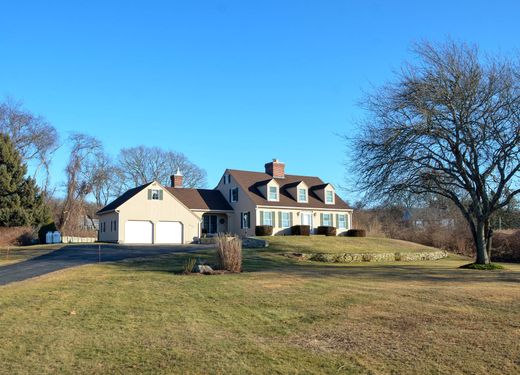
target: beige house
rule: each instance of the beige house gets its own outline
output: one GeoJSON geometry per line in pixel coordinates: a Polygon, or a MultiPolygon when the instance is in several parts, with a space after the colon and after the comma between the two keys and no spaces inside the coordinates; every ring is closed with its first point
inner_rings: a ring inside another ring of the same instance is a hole
{"type": "Polygon", "coordinates": [[[202,235],[211,235],[222,232],[234,233],[245,236],[255,235],[255,227],[259,225],[269,225],[273,227],[273,234],[278,235],[290,234],[292,225],[309,225],[313,234],[318,226],[333,226],[337,228],[337,233],[341,234],[351,228],[352,218],[352,210],[336,193],[332,184],[324,183],[319,177],[285,175],[285,164],[275,160],[266,164],[264,172],[254,172],[227,169],[215,189],[190,189],[182,187],[182,176],[178,171],[171,179],[171,187],[165,187],[156,181],[131,189],[99,211],[99,240],[103,241],[132,244],[171,244],[196,242],[202,235]]]}

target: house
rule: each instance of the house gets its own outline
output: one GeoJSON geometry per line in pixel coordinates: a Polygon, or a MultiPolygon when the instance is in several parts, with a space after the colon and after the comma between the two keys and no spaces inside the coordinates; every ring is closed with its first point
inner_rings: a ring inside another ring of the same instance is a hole
{"type": "Polygon", "coordinates": [[[131,189],[97,212],[99,219],[99,240],[118,243],[155,244],[189,243],[197,240],[204,235],[211,235],[221,232],[233,233],[244,236],[253,236],[257,225],[269,225],[273,227],[273,234],[278,235],[289,234],[293,225],[309,225],[314,234],[317,226],[335,226],[338,234],[346,232],[352,225],[352,209],[337,195],[333,186],[317,177],[290,175],[285,174],[285,164],[275,159],[265,165],[265,172],[256,172],[227,169],[215,189],[199,189],[183,188],[183,176],[179,171],[171,177],[171,187],[165,187],[156,181],[131,189]]]}

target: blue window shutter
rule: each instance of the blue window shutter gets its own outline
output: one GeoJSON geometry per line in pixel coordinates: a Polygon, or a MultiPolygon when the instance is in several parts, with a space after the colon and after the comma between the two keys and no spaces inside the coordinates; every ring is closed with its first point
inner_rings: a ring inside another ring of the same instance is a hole
{"type": "Polygon", "coordinates": [[[283,220],[282,219],[282,213],[280,210],[278,213],[278,218],[279,226],[282,227],[283,220]]]}
{"type": "Polygon", "coordinates": [[[339,214],[336,214],[336,227],[339,228],[339,214]]]}
{"type": "Polygon", "coordinates": [[[229,202],[233,201],[232,200],[232,191],[233,190],[229,189],[229,202]]]}
{"type": "Polygon", "coordinates": [[[289,221],[290,219],[289,223],[289,226],[293,226],[293,212],[290,213],[290,217],[289,221]]]}
{"type": "Polygon", "coordinates": [[[152,190],[150,189],[148,189],[148,200],[151,200],[152,198],[152,190]]]}
{"type": "Polygon", "coordinates": [[[323,226],[324,225],[323,218],[324,214],[322,213],[320,213],[320,225],[323,226]]]}
{"type": "Polygon", "coordinates": [[[240,227],[242,229],[244,229],[244,215],[243,211],[240,215],[240,224],[241,222],[240,227]]]}
{"type": "Polygon", "coordinates": [[[163,200],[163,190],[159,190],[159,200],[163,200]]]}
{"type": "Polygon", "coordinates": [[[260,211],[260,225],[264,225],[264,212],[262,211],[260,211]]]}
{"type": "Polygon", "coordinates": [[[272,226],[275,227],[276,227],[276,213],[274,210],[272,213],[272,226]]]}

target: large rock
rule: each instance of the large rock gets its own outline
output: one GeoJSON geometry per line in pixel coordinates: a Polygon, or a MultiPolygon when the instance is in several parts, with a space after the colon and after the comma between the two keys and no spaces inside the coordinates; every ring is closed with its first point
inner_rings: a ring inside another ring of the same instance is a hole
{"type": "Polygon", "coordinates": [[[213,269],[208,265],[196,265],[194,269],[195,274],[196,273],[209,274],[213,273],[213,269]]]}
{"type": "Polygon", "coordinates": [[[269,242],[265,240],[251,237],[247,237],[242,239],[242,246],[245,248],[265,248],[269,246],[269,242]]]}

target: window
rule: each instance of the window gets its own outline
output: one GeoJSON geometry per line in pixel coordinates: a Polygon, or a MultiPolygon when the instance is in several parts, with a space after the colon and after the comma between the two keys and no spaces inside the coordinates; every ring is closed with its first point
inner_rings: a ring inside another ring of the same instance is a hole
{"type": "Polygon", "coordinates": [[[203,233],[209,234],[213,234],[217,233],[217,215],[205,215],[207,214],[203,215],[203,226],[202,224],[203,233]]]}
{"type": "Polygon", "coordinates": [[[307,202],[307,189],[303,188],[299,188],[298,191],[298,201],[301,202],[307,202]]]}
{"type": "Polygon", "coordinates": [[[230,202],[238,202],[238,188],[233,188],[235,189],[230,189],[230,196],[229,198],[230,202]]]}
{"type": "Polygon", "coordinates": [[[329,190],[325,192],[326,194],[326,203],[329,204],[333,204],[334,202],[334,192],[329,190]]]}
{"type": "Polygon", "coordinates": [[[250,228],[250,212],[245,212],[241,213],[241,229],[246,229],[250,228]]]}
{"type": "Polygon", "coordinates": [[[346,223],[346,215],[340,215],[342,214],[338,215],[338,228],[342,229],[346,229],[347,228],[346,223]]]}
{"type": "Polygon", "coordinates": [[[270,186],[269,189],[269,197],[268,197],[270,201],[277,201],[278,199],[278,188],[275,186],[270,186]]]}
{"type": "Polygon", "coordinates": [[[152,189],[148,190],[148,199],[151,200],[162,200],[163,198],[163,191],[159,189],[152,189]]]}
{"type": "Polygon", "coordinates": [[[263,214],[263,220],[262,225],[266,225],[273,226],[273,213],[269,211],[264,211],[263,214]]]}
{"type": "Polygon", "coordinates": [[[290,213],[288,212],[282,212],[281,215],[281,226],[282,228],[286,228],[290,227],[290,213]]]}
{"type": "Polygon", "coordinates": [[[330,214],[322,214],[322,225],[325,226],[332,226],[332,215],[330,214]]]}

